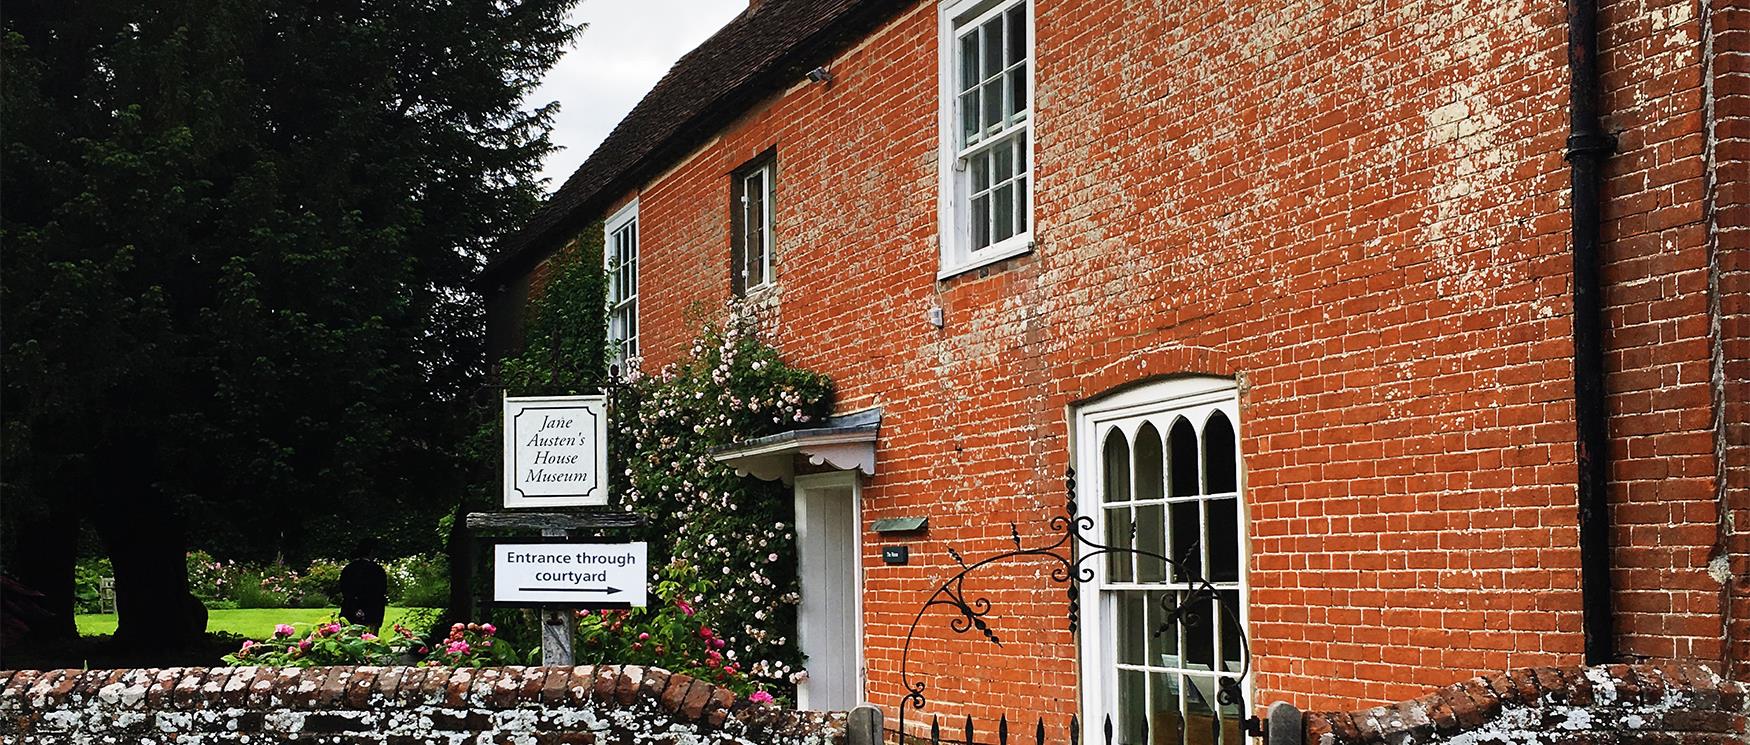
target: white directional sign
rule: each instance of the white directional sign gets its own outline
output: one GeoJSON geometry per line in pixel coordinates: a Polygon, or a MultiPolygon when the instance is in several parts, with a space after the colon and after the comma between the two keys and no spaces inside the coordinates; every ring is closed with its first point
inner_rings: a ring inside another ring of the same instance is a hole
{"type": "Polygon", "coordinates": [[[647,602],[648,567],[646,542],[610,544],[555,543],[543,544],[496,544],[494,560],[494,598],[497,602],[560,605],[626,604],[643,608],[647,602]]]}
{"type": "Polygon", "coordinates": [[[504,398],[504,504],[506,508],[529,507],[603,506],[607,504],[606,409],[604,396],[504,398]]]}

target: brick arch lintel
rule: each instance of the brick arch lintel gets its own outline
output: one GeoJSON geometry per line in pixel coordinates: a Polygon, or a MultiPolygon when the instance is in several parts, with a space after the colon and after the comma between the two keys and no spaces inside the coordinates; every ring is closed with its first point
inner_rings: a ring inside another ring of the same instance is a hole
{"type": "Polygon", "coordinates": [[[1131,389],[1159,381],[1189,377],[1210,377],[1240,380],[1243,389],[1243,375],[1236,370],[1229,355],[1218,349],[1204,346],[1171,345],[1137,350],[1102,363],[1090,363],[1084,368],[1074,369],[1062,380],[1060,392],[1071,408],[1131,389]]]}

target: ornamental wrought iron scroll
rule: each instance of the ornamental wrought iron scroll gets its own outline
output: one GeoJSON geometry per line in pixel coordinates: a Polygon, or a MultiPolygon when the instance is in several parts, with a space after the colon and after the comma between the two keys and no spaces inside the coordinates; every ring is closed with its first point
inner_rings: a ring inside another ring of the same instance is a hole
{"type": "MultiPolygon", "coordinates": [[[[953,613],[947,625],[957,635],[975,631],[990,643],[1000,647],[1003,642],[990,620],[993,607],[989,599],[967,589],[966,579],[982,569],[1001,563],[1032,559],[1050,562],[1052,580],[1065,586],[1068,607],[1067,621],[1070,632],[1079,630],[1081,613],[1080,602],[1082,584],[1095,581],[1096,573],[1089,561],[1112,554],[1128,554],[1164,562],[1178,576],[1189,577],[1191,588],[1185,597],[1170,608],[1154,634],[1175,633],[1179,623],[1197,623],[1198,608],[1209,608],[1211,600],[1237,633],[1240,655],[1238,677],[1216,675],[1218,703],[1246,713],[1242,683],[1251,668],[1249,643],[1237,608],[1229,606],[1221,592],[1195,565],[1153,552],[1125,546],[1109,546],[1087,537],[1096,526],[1092,517],[1079,514],[1075,469],[1066,470],[1066,512],[1049,520],[1053,541],[1034,547],[1025,546],[1013,521],[1010,525],[1013,549],[973,562],[951,547],[946,550],[961,570],[941,583],[918,611],[907,633],[900,666],[901,683],[905,691],[899,707],[899,731],[903,742],[907,709],[921,710],[927,704],[927,683],[912,678],[910,654],[916,632],[932,608],[946,608],[953,613]]],[[[1249,715],[1240,722],[1244,732],[1254,737],[1262,736],[1262,726],[1257,716],[1249,715]]],[[[1233,673],[1220,655],[1211,662],[1225,673],[1233,673]]],[[[1131,522],[1130,533],[1134,539],[1137,523],[1131,522]]],[[[1163,594],[1163,605],[1173,594],[1163,594]]]]}

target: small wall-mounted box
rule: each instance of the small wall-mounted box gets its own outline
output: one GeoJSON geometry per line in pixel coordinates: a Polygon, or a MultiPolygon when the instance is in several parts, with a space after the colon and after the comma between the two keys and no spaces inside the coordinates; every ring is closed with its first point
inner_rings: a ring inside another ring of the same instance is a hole
{"type": "Polygon", "coordinates": [[[904,565],[908,564],[909,558],[909,547],[905,545],[890,545],[882,547],[882,556],[884,563],[891,565],[904,565]]]}
{"type": "Polygon", "coordinates": [[[875,520],[872,527],[873,531],[879,534],[901,534],[921,532],[927,530],[927,517],[901,517],[875,520]]]}

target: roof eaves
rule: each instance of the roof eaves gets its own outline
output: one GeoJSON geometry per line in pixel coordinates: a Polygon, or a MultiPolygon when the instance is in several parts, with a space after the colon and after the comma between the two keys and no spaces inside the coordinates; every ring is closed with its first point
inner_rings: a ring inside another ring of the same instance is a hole
{"type": "MultiPolygon", "coordinates": [[[[592,163],[613,141],[614,135],[633,121],[640,108],[650,101],[649,94],[619,123],[604,142],[530,220],[531,224],[500,241],[498,254],[489,259],[474,282],[478,286],[485,286],[510,271],[525,271],[563,244],[562,237],[575,231],[620,196],[697,148],[723,127],[725,122],[756,106],[769,95],[786,87],[791,79],[872,32],[881,23],[911,4],[915,0],[852,0],[843,13],[772,58],[708,102],[646,152],[593,188],[586,187],[592,163]],[[571,205],[561,204],[565,193],[573,187],[589,191],[570,197],[571,205]]],[[[689,55],[706,48],[709,40],[689,55]]],[[[745,18],[745,11],[731,25],[745,18]]],[[[669,72],[674,75],[679,62],[669,72]]]]}

